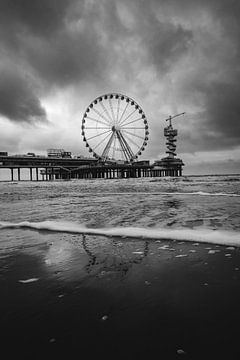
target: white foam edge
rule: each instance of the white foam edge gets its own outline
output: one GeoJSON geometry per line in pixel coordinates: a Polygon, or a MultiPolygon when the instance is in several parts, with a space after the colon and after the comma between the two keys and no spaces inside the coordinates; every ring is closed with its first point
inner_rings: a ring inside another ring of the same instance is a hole
{"type": "Polygon", "coordinates": [[[15,228],[25,228],[40,231],[62,232],[74,234],[82,234],[95,235],[110,236],[126,238],[141,238],[158,240],[156,239],[174,240],[207,243],[230,246],[240,247],[240,233],[237,231],[205,229],[177,229],[155,228],[124,227],[106,228],[88,228],[83,225],[70,222],[42,221],[44,222],[31,222],[25,221],[20,223],[0,222],[0,229],[15,228]]]}

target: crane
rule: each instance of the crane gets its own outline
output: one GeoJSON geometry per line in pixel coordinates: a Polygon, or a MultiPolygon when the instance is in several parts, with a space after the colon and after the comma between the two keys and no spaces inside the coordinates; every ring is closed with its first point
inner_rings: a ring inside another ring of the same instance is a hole
{"type": "Polygon", "coordinates": [[[187,112],[183,112],[178,114],[177,114],[173,116],[170,115],[166,120],[167,121],[169,121],[169,126],[172,126],[171,120],[174,118],[185,114],[187,112]]]}

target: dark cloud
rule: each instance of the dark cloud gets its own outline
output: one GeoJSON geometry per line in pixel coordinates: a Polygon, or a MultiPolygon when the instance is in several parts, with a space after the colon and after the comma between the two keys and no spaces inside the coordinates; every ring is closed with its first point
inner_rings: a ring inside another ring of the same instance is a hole
{"type": "MultiPolygon", "coordinates": [[[[240,110],[240,104],[239,100],[240,94],[240,78],[238,70],[237,58],[235,59],[236,65],[232,58],[229,70],[229,64],[221,64],[222,68],[222,74],[220,71],[219,79],[212,79],[212,75],[210,71],[203,75],[199,74],[184,90],[184,95],[186,96],[194,94],[195,98],[202,99],[204,110],[196,116],[195,121],[191,122],[190,128],[184,131],[184,138],[189,144],[189,148],[195,149],[195,151],[208,150],[217,150],[237,147],[240,143],[240,122],[239,118],[240,110]]],[[[219,66],[216,59],[216,67],[220,67],[219,66]]]]}
{"type": "Polygon", "coordinates": [[[185,54],[188,49],[190,41],[192,37],[192,32],[188,30],[184,30],[181,26],[176,26],[172,24],[165,24],[157,23],[156,26],[152,27],[150,34],[147,35],[146,44],[148,44],[148,48],[152,58],[152,61],[158,69],[161,69],[161,71],[167,71],[178,60],[181,55],[185,54]]]}
{"type": "MultiPolygon", "coordinates": [[[[173,24],[162,23],[157,20],[151,5],[142,4],[139,8],[139,1],[133,1],[130,5],[125,1],[126,9],[132,11],[136,21],[135,26],[131,29],[125,27],[118,14],[117,1],[94,1],[91,6],[88,1],[68,1],[46,0],[42,1],[36,0],[32,1],[28,0],[3,0],[0,4],[0,18],[2,38],[6,50],[12,55],[18,57],[30,66],[39,78],[50,85],[67,85],[83,80],[96,81],[106,81],[109,74],[109,66],[116,64],[120,55],[116,46],[119,42],[128,44],[129,38],[139,42],[139,46],[149,54],[149,62],[154,64],[164,72],[187,48],[188,41],[191,36],[191,32],[173,24]]],[[[126,61],[122,72],[127,72],[130,64],[126,61]]],[[[127,59],[132,63],[134,59],[127,59]]]]}
{"type": "MultiPolygon", "coordinates": [[[[62,28],[66,12],[72,2],[67,0],[50,0],[52,1],[45,0],[41,1],[35,0],[0,0],[0,38],[1,44],[0,73],[0,114],[5,117],[13,121],[31,123],[42,121],[46,121],[46,112],[41,103],[39,96],[36,92],[36,85],[38,82],[41,89],[41,79],[33,76],[34,72],[34,68],[31,64],[27,50],[29,36],[37,42],[38,39],[47,39],[52,37],[56,32],[62,28]]],[[[41,50],[46,54],[47,47],[41,50]]]]}
{"type": "Polygon", "coordinates": [[[91,22],[86,23],[83,29],[78,30],[82,8],[84,1],[50,0],[39,1],[35,0],[0,0],[0,29],[1,51],[3,55],[0,60],[1,85],[0,114],[14,121],[32,122],[46,119],[46,113],[41,104],[40,97],[47,94],[54,87],[70,85],[87,78],[92,78],[98,74],[98,66],[103,60],[98,42],[98,37],[91,22]],[[17,71],[13,68],[9,71],[5,72],[5,68],[9,68],[9,61],[14,63],[13,67],[17,64],[17,71]],[[76,28],[71,29],[71,20],[76,28]],[[35,90],[36,84],[38,88],[38,97],[35,90]]]}
{"type": "Polygon", "coordinates": [[[22,33],[30,32],[42,36],[48,36],[64,26],[64,20],[69,8],[75,1],[69,0],[0,0],[0,21],[2,29],[7,29],[10,36],[18,36],[17,32],[22,33]]]}
{"type": "MultiPolygon", "coordinates": [[[[140,74],[154,73],[152,86],[163,83],[167,76],[172,80],[173,85],[167,90],[169,94],[165,99],[176,103],[176,108],[182,108],[181,101],[193,108],[201,102],[201,115],[179,132],[190,150],[229,148],[239,145],[240,131],[239,113],[240,77],[239,63],[240,47],[240,2],[232,0],[151,0],[91,0],[0,0],[0,28],[1,54],[5,54],[0,59],[0,114],[14,121],[32,122],[46,119],[46,113],[41,103],[42,96],[48,97],[48,92],[61,90],[69,86],[84,91],[86,84],[91,84],[97,93],[102,93],[102,89],[116,90],[121,87],[127,91],[135,82],[137,95],[143,94],[139,101],[146,100],[145,94],[158,91],[158,87],[153,90],[140,74]],[[9,59],[13,59],[13,69],[4,72],[9,59]],[[205,13],[206,26],[202,25],[197,17],[205,13]],[[185,67],[177,66],[182,59],[190,59],[185,67]],[[180,89],[174,100],[175,93],[170,91],[176,88],[180,89]],[[180,84],[174,84],[175,76],[180,79],[180,84]],[[187,64],[192,68],[190,73],[187,64]],[[178,76],[181,71],[184,76],[178,76]]],[[[161,105],[155,100],[153,114],[153,118],[161,105]]],[[[154,137],[152,148],[156,149],[155,142],[154,137]]],[[[185,107],[183,111],[189,112],[185,107]]]]}
{"type": "Polygon", "coordinates": [[[206,107],[208,111],[209,129],[215,130],[217,134],[221,133],[222,136],[227,138],[234,145],[239,145],[240,135],[240,121],[239,117],[240,113],[240,103],[239,99],[240,93],[240,82],[231,84],[225,83],[215,83],[211,85],[207,92],[211,96],[206,98],[206,107]]]}
{"type": "Polygon", "coordinates": [[[13,121],[18,122],[23,122],[32,123],[36,121],[46,121],[46,113],[40,102],[38,98],[34,93],[34,90],[29,83],[27,79],[15,71],[13,66],[10,70],[6,68],[0,70],[0,114],[5,117],[13,121]]]}
{"type": "Polygon", "coordinates": [[[6,1],[0,1],[0,35],[5,52],[18,59],[19,64],[23,63],[27,72],[27,67],[36,78],[41,85],[45,84],[44,93],[47,89],[50,90],[54,86],[62,86],[74,84],[83,80],[98,81],[106,68],[107,58],[107,54],[106,49],[103,49],[100,43],[101,28],[95,28],[99,20],[99,11],[102,5],[97,3],[93,6],[89,6],[87,1],[82,0],[78,1],[70,0],[46,0],[42,1],[36,0],[14,0],[6,1]]]}
{"type": "MultiPolygon", "coordinates": [[[[182,83],[182,88],[183,98],[196,98],[196,104],[201,103],[203,111],[191,125],[190,129],[185,129],[182,135],[189,144],[189,149],[202,150],[215,150],[233,148],[240,145],[240,122],[239,118],[240,110],[240,68],[239,64],[240,48],[240,25],[239,21],[240,13],[240,2],[233,0],[206,0],[200,1],[184,0],[180,2],[176,0],[166,1],[165,0],[160,3],[153,1],[159,5],[165,4],[171,11],[167,13],[174,14],[179,18],[183,17],[183,25],[185,22],[187,27],[191,26],[192,30],[192,38],[187,54],[195,51],[200,58],[193,57],[191,61],[196,61],[196,65],[190,64],[194,68],[193,73],[189,72],[186,82],[182,83]],[[193,19],[197,20],[197,15],[205,14],[204,18],[208,23],[203,26],[199,25],[195,29],[193,19]],[[189,25],[188,19],[192,19],[191,20],[189,25]],[[185,11],[188,18],[184,15],[185,11]]],[[[186,76],[189,70],[186,68],[186,76]]]]}
{"type": "Polygon", "coordinates": [[[47,83],[48,87],[57,86],[65,86],[78,83],[80,81],[86,80],[91,81],[98,81],[105,69],[104,64],[105,60],[103,51],[96,42],[93,34],[90,30],[87,36],[81,34],[76,36],[67,32],[64,32],[53,37],[47,40],[41,40],[29,39],[28,43],[25,47],[25,54],[29,64],[33,69],[38,78],[47,83]]]}
{"type": "MultiPolygon", "coordinates": [[[[179,24],[175,24],[174,22],[168,21],[163,17],[157,15],[161,15],[161,1],[151,0],[149,2],[145,2],[137,0],[131,0],[134,5],[132,10],[138,20],[137,27],[133,29],[133,33],[138,34],[141,40],[141,46],[145,48],[149,54],[150,61],[155,65],[157,70],[163,75],[164,72],[168,71],[175,61],[179,60],[180,56],[185,54],[189,47],[192,37],[192,31],[184,28],[179,24]]],[[[126,2],[126,6],[128,6],[128,2],[126,2]]]]}

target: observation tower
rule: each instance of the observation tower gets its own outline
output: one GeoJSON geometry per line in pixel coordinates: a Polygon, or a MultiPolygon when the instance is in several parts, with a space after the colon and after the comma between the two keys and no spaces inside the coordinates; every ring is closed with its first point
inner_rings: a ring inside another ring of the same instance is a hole
{"type": "Polygon", "coordinates": [[[166,138],[166,144],[167,148],[166,153],[169,155],[159,160],[155,161],[154,166],[155,168],[159,168],[165,172],[165,176],[182,176],[182,166],[184,166],[183,162],[180,158],[176,158],[176,144],[178,132],[176,128],[175,130],[172,125],[172,119],[185,114],[185,112],[172,116],[170,116],[165,120],[169,122],[168,126],[164,128],[164,135],[166,138]]]}

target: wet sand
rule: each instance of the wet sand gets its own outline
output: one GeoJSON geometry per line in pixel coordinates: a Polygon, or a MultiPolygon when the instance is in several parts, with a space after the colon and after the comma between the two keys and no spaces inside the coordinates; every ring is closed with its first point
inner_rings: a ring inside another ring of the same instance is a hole
{"type": "Polygon", "coordinates": [[[84,239],[82,248],[75,247],[74,242],[62,241],[18,249],[1,255],[0,283],[1,293],[0,300],[1,350],[7,350],[7,358],[17,358],[12,356],[17,350],[17,357],[42,358],[46,359],[65,355],[69,358],[92,359],[99,357],[106,359],[188,359],[235,359],[240,355],[239,337],[240,319],[240,249],[214,245],[166,241],[148,241],[128,239],[110,239],[107,248],[91,247],[91,236],[84,239]]]}

